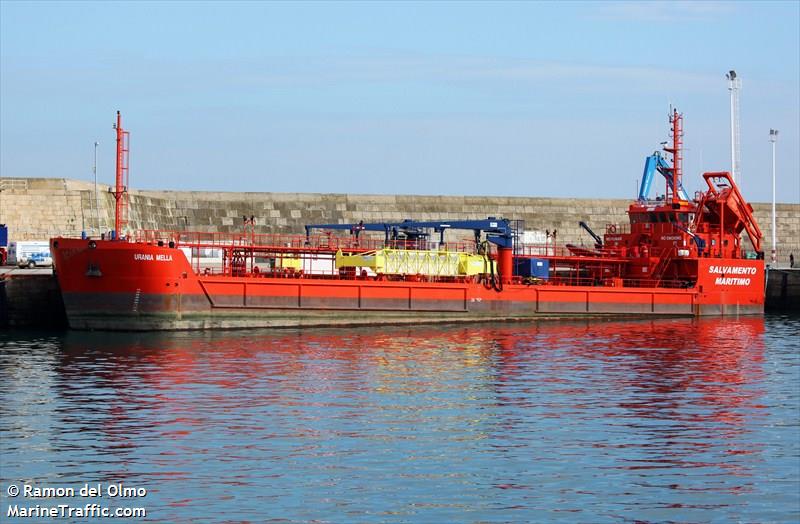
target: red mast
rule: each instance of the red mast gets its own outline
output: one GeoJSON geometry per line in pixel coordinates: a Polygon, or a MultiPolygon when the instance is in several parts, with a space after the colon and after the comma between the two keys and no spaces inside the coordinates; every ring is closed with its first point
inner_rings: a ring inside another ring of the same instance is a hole
{"type": "MultiPolygon", "coordinates": [[[[679,190],[682,178],[682,133],[682,123],[683,115],[678,113],[677,109],[673,109],[673,113],[670,116],[670,122],[672,127],[673,145],[671,148],[664,148],[664,150],[672,154],[673,160],[670,170],[672,175],[672,203],[680,203],[679,190]]],[[[669,183],[667,189],[669,192],[669,183]]]]}
{"type": "Polygon", "coordinates": [[[115,210],[115,223],[114,234],[115,238],[119,238],[123,226],[127,224],[128,212],[128,195],[127,191],[128,183],[128,174],[129,132],[122,128],[120,111],[117,111],[117,121],[114,127],[117,133],[116,170],[115,190],[113,193],[116,203],[115,210]]]}

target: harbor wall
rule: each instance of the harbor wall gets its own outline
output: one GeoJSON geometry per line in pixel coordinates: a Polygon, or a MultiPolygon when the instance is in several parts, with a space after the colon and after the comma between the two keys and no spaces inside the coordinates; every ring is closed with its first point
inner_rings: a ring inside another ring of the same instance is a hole
{"type": "Polygon", "coordinates": [[[796,268],[792,269],[770,269],[768,273],[765,302],[767,311],[777,312],[800,311],[800,269],[796,268]]]}
{"type": "MultiPolygon", "coordinates": [[[[608,223],[627,223],[626,212],[630,201],[622,199],[595,199],[487,196],[383,195],[247,192],[149,191],[131,190],[129,225],[130,229],[155,229],[232,232],[242,231],[242,216],[256,217],[256,232],[302,233],[304,225],[310,223],[347,223],[384,221],[453,219],[480,219],[492,216],[525,220],[525,230],[558,230],[558,243],[592,244],[591,238],[577,226],[583,219],[601,235],[608,223]]],[[[95,205],[94,185],[88,182],[61,178],[18,178],[0,177],[0,222],[9,225],[9,240],[38,240],[60,235],[67,236],[80,235],[81,231],[106,231],[113,228],[114,200],[107,185],[99,185],[99,206],[95,205]]],[[[778,266],[788,266],[789,253],[800,258],[800,204],[777,204],[778,266]]],[[[771,250],[771,204],[754,202],[756,217],[764,235],[763,246],[768,258],[771,250]]]]}
{"type": "Polygon", "coordinates": [[[60,290],[56,277],[51,274],[29,274],[21,273],[17,275],[5,274],[0,275],[0,328],[39,328],[62,329],[67,327],[67,321],[60,290]]]}

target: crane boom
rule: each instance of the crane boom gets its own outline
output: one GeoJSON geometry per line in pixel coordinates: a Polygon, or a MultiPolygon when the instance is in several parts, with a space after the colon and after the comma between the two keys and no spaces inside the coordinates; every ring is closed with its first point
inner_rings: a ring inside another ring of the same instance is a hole
{"type": "MultiPolygon", "coordinates": [[[[653,155],[646,157],[642,180],[638,197],[639,201],[646,201],[650,191],[656,170],[665,177],[670,188],[673,189],[672,176],[672,169],[668,162],[664,159],[657,150],[653,155]]],[[[678,194],[681,200],[689,200],[688,195],[681,184],[678,188],[678,194]]]]}

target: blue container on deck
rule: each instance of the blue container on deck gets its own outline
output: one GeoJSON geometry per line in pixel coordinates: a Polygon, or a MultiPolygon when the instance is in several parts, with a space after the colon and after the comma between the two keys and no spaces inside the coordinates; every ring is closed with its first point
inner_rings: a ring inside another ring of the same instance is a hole
{"type": "Polygon", "coordinates": [[[549,260],[545,259],[531,258],[520,258],[515,261],[515,274],[522,277],[533,277],[543,279],[545,280],[549,278],[549,260]]]}

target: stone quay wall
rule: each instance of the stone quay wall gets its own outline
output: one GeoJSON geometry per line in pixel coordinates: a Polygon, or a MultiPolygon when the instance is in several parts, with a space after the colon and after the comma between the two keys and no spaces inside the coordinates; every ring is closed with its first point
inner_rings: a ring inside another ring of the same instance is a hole
{"type": "MultiPolygon", "coordinates": [[[[592,240],[577,224],[584,220],[599,234],[604,233],[606,224],[628,224],[626,212],[630,201],[621,199],[576,199],[539,197],[378,195],[297,193],[171,191],[130,191],[129,229],[154,229],[183,231],[228,232],[242,231],[242,216],[256,217],[256,233],[304,233],[304,224],[397,221],[405,219],[426,220],[484,219],[490,216],[524,220],[526,231],[558,230],[558,245],[568,243],[592,245],[592,240]]],[[[94,183],[64,178],[18,178],[0,177],[0,222],[9,226],[9,240],[43,240],[55,236],[79,236],[83,230],[93,235],[113,228],[114,200],[108,185],[98,185],[99,202],[96,206],[94,183]]],[[[800,204],[777,204],[778,261],[781,266],[787,266],[789,254],[800,257],[800,204]]],[[[768,258],[771,250],[771,204],[754,202],[756,217],[764,235],[763,246],[768,258]]],[[[471,234],[449,233],[448,241],[467,239],[471,234]]]]}

